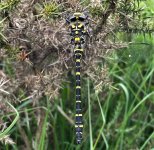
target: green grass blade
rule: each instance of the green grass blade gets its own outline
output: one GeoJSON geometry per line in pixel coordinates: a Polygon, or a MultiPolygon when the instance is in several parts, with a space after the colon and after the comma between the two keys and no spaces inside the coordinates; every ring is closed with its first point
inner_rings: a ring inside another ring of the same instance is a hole
{"type": "Polygon", "coordinates": [[[46,141],[45,140],[47,132],[48,116],[49,116],[49,100],[47,97],[47,105],[48,109],[46,111],[44,120],[42,130],[40,141],[39,143],[38,150],[44,150],[46,145],[46,141]]]}
{"type": "Polygon", "coordinates": [[[100,100],[97,93],[96,92],[96,97],[99,105],[100,111],[101,109],[101,114],[103,122],[103,124],[100,130],[94,145],[94,149],[95,149],[100,138],[101,134],[102,134],[104,141],[106,145],[107,150],[109,146],[108,145],[107,141],[103,132],[104,126],[106,122],[105,115],[102,108],[100,101],[100,100]]]}
{"type": "Polygon", "coordinates": [[[8,133],[13,127],[16,123],[19,118],[19,113],[18,112],[11,103],[7,102],[10,107],[15,111],[16,115],[15,119],[13,121],[8,128],[7,128],[2,132],[0,132],[0,139],[2,139],[5,135],[9,134],[8,133]]]}
{"type": "Polygon", "coordinates": [[[117,84],[121,87],[125,94],[125,101],[126,99],[125,110],[124,119],[122,124],[121,129],[120,135],[117,141],[116,148],[116,150],[119,146],[120,148],[120,150],[122,150],[123,149],[124,131],[127,121],[128,117],[127,119],[128,113],[127,114],[128,107],[129,93],[127,87],[123,84],[121,83],[117,84]]]}
{"type": "Polygon", "coordinates": [[[144,103],[147,99],[153,95],[154,95],[154,92],[152,92],[150,93],[143,98],[132,110],[130,113],[130,115],[134,113],[140,105],[144,103]]]}
{"type": "Polygon", "coordinates": [[[90,150],[93,150],[93,141],[92,130],[91,117],[91,109],[90,96],[90,91],[89,78],[88,80],[88,107],[89,121],[89,126],[90,140],[90,150]]]}
{"type": "Polygon", "coordinates": [[[152,132],[152,133],[149,137],[144,143],[141,147],[140,150],[145,150],[145,147],[151,139],[154,139],[154,132],[152,132]]]}

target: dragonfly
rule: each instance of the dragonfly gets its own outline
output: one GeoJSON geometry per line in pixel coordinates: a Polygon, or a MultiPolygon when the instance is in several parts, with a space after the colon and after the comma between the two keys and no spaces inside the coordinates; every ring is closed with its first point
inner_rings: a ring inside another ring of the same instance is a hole
{"type": "Polygon", "coordinates": [[[75,124],[76,140],[77,144],[81,144],[83,137],[83,120],[81,95],[81,82],[80,84],[81,79],[80,74],[81,76],[81,61],[83,56],[84,50],[84,46],[86,42],[86,37],[88,33],[88,26],[87,26],[89,22],[88,21],[88,15],[87,15],[84,13],[76,12],[67,18],[66,21],[69,25],[69,33],[71,41],[70,42],[72,46],[74,55],[75,57],[76,76],[76,109],[75,120],[75,124]]]}

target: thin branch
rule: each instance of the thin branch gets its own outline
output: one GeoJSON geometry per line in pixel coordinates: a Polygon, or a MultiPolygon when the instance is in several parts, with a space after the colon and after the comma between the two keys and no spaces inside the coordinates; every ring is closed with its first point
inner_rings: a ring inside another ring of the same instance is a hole
{"type": "Polygon", "coordinates": [[[96,35],[102,30],[104,25],[106,24],[107,20],[110,15],[110,14],[115,12],[117,0],[110,0],[109,5],[109,6],[106,11],[102,13],[102,17],[100,21],[93,32],[94,35],[96,35]]]}

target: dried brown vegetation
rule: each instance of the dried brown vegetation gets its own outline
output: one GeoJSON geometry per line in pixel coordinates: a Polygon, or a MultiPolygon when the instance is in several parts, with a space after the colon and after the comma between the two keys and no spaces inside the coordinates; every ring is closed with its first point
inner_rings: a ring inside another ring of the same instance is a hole
{"type": "MultiPolygon", "coordinates": [[[[17,79],[15,83],[12,83],[13,89],[12,94],[17,92],[22,87],[26,92],[28,97],[30,94],[35,100],[43,94],[47,94],[52,98],[58,94],[59,89],[61,86],[61,82],[65,80],[65,74],[67,74],[68,70],[73,70],[74,64],[74,60],[71,46],[69,42],[69,36],[64,16],[68,13],[67,9],[73,12],[76,2],[74,1],[63,1],[45,2],[22,0],[15,8],[12,12],[9,12],[8,17],[5,22],[5,28],[4,34],[7,38],[7,45],[9,45],[9,49],[4,49],[7,58],[9,54],[17,58],[13,63],[14,70],[16,79],[17,79]]],[[[110,14],[116,9],[116,1],[112,1],[109,7],[106,11],[102,13],[103,17],[101,15],[93,18],[89,17],[90,18],[89,23],[90,37],[87,37],[87,42],[85,48],[85,56],[83,60],[82,77],[90,77],[90,79],[94,81],[96,87],[108,84],[109,82],[106,66],[98,67],[98,63],[102,63],[110,51],[111,50],[120,48],[126,46],[125,44],[114,43],[108,40],[108,35],[118,26],[118,22],[113,25],[115,18],[109,18],[110,14]]],[[[85,7],[78,2],[78,8],[76,7],[77,11],[83,11],[85,7]]]]}

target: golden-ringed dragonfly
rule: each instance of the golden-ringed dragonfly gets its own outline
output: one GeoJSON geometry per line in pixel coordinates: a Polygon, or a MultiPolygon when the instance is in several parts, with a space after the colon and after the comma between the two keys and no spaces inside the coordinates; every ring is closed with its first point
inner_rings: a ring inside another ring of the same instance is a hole
{"type": "Polygon", "coordinates": [[[75,13],[66,19],[67,23],[69,24],[69,28],[71,40],[71,44],[73,48],[75,58],[76,76],[76,109],[75,122],[76,140],[77,144],[79,144],[82,142],[83,136],[82,137],[83,131],[83,119],[81,102],[81,92],[80,75],[81,65],[80,65],[83,54],[85,41],[85,37],[88,32],[87,31],[88,17],[86,14],[78,12],[75,13]]]}

